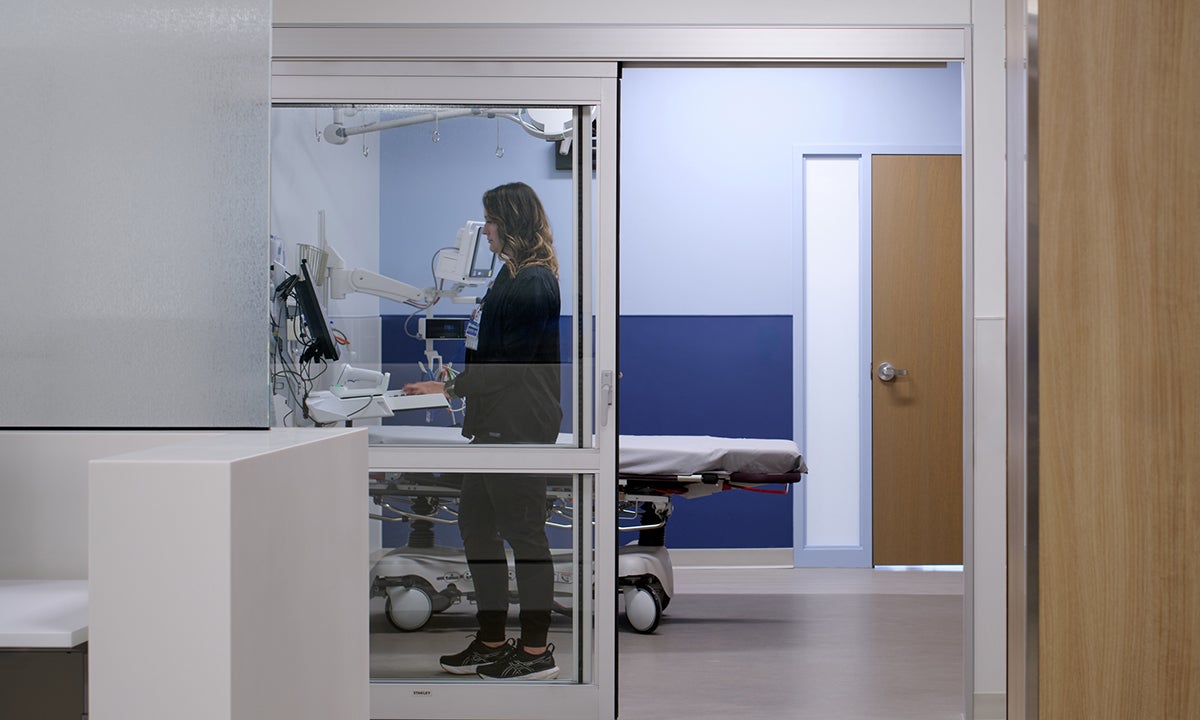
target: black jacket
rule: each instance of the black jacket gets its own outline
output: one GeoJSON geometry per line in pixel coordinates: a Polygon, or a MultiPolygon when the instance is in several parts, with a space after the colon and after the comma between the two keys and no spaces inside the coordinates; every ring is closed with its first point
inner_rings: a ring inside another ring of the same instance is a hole
{"type": "Polygon", "coordinates": [[[547,267],[535,265],[526,267],[513,277],[507,266],[503,267],[482,301],[477,349],[466,351],[466,368],[454,381],[454,392],[467,400],[463,435],[478,442],[524,443],[552,443],[556,440],[561,421],[559,320],[561,303],[558,280],[547,267]]]}

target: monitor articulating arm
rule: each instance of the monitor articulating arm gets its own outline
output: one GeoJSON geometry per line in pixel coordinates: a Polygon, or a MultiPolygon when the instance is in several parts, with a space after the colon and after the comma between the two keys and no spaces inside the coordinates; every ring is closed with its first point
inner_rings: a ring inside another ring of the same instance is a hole
{"type": "Polygon", "coordinates": [[[332,246],[326,246],[327,259],[330,287],[330,296],[335,299],[344,299],[348,293],[359,292],[407,304],[420,309],[428,308],[438,297],[437,291],[431,288],[421,289],[407,283],[387,277],[375,272],[359,268],[346,269],[344,260],[332,246]]]}

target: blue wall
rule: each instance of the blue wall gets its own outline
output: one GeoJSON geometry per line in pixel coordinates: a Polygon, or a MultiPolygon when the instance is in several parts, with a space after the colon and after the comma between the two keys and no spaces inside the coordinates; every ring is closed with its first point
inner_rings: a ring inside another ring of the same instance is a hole
{"type": "MultiPolygon", "coordinates": [[[[792,437],[792,318],[787,316],[718,316],[700,317],[623,315],[620,319],[619,336],[622,378],[619,387],[619,433],[638,435],[671,434],[787,439],[792,437]]],[[[792,504],[790,497],[734,490],[703,498],[676,501],[666,536],[668,547],[710,547],[715,536],[724,548],[790,547],[792,540],[792,504]]],[[[403,334],[401,316],[386,316],[383,329],[385,369],[393,373],[393,388],[417,378],[416,361],[423,359],[424,344],[403,334]]],[[[384,527],[385,546],[401,545],[407,540],[408,525],[388,522],[384,527]]],[[[424,412],[408,412],[386,422],[398,424],[425,424],[424,412]]],[[[456,530],[435,527],[438,544],[458,545],[456,530]]],[[[463,351],[453,343],[441,352],[446,361],[462,364],[463,351]]],[[[568,318],[564,318],[560,331],[565,339],[562,358],[566,364],[570,350],[568,318]]],[[[432,425],[449,425],[448,412],[435,411],[428,416],[432,425]]],[[[564,411],[569,417],[570,391],[563,382],[564,411]]]]}
{"type": "MultiPolygon", "coordinates": [[[[873,147],[962,147],[961,65],[921,67],[624,68],[621,82],[620,211],[620,431],[624,434],[699,434],[792,439],[794,353],[791,316],[802,312],[793,259],[795,228],[800,224],[793,182],[793,149],[873,147]]],[[[381,149],[380,272],[422,285],[432,253],[450,242],[463,221],[481,217],[479,198],[485,189],[514,179],[531,183],[547,205],[563,264],[570,268],[571,173],[553,169],[552,146],[501,124],[504,158],[496,158],[496,121],[464,119],[440,123],[441,142],[431,143],[431,126],[384,132],[381,149]]],[[[733,491],[677,503],[667,533],[667,546],[679,548],[791,547],[792,497],[733,491]]],[[[384,361],[396,385],[412,374],[424,348],[397,331],[401,318],[384,318],[384,361]]],[[[400,306],[384,302],[383,314],[402,312],[400,306]]],[[[564,271],[564,299],[574,292],[564,271]]],[[[442,350],[448,359],[461,362],[449,349],[442,350]]]]}
{"type": "MultiPolygon", "coordinates": [[[[483,220],[482,195],[488,189],[513,181],[527,182],[538,194],[549,217],[561,270],[563,299],[573,294],[573,191],[571,170],[555,170],[553,143],[531,137],[512,122],[474,118],[456,118],[438,123],[439,142],[431,142],[432,123],[381,132],[380,165],[380,273],[423,287],[431,283],[430,259],[439,248],[454,245],[456,231],[468,220],[483,220]],[[504,157],[496,157],[498,126],[504,157]]],[[[407,307],[390,301],[381,301],[381,315],[407,313],[407,307]]],[[[465,306],[444,302],[437,307],[443,314],[468,314],[465,306]]]]}
{"type": "MultiPolygon", "coordinates": [[[[620,212],[621,433],[670,433],[792,438],[796,341],[792,336],[792,316],[804,312],[795,261],[797,229],[803,224],[793,163],[796,150],[902,147],[907,149],[962,146],[961,65],[921,67],[625,68],[621,83],[620,212]]],[[[677,502],[668,529],[667,546],[681,548],[791,547],[793,540],[792,498],[733,491],[701,499],[677,502]]]]}
{"type": "MultiPolygon", "coordinates": [[[[792,318],[788,316],[620,316],[621,377],[619,395],[619,433],[634,435],[666,434],[788,439],[792,438],[792,318]]],[[[727,548],[790,547],[792,543],[792,498],[734,489],[707,497],[674,502],[674,512],[666,528],[667,547],[722,547],[727,548]]]]}

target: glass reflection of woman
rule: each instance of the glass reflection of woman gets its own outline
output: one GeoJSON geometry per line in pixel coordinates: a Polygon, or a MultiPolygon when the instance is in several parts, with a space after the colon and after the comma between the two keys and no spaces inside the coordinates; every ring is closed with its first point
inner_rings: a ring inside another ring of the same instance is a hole
{"type": "MultiPolygon", "coordinates": [[[[561,423],[559,349],[560,298],[557,262],[551,230],[541,201],[527,184],[511,183],[485,192],[483,199],[488,247],[505,262],[478,308],[468,329],[466,369],[447,383],[423,382],[403,386],[408,394],[441,392],[466,399],[463,433],[473,444],[554,443],[561,423]]],[[[552,645],[547,642],[553,599],[553,565],[544,526],[546,514],[546,478],[514,475],[465,476],[459,507],[459,526],[476,593],[478,632],[466,650],[439,658],[442,669],[453,674],[476,674],[487,679],[550,679],[558,676],[552,645]],[[505,628],[508,611],[508,568],[503,542],[508,541],[515,559],[521,638],[507,640],[505,628]]]]}

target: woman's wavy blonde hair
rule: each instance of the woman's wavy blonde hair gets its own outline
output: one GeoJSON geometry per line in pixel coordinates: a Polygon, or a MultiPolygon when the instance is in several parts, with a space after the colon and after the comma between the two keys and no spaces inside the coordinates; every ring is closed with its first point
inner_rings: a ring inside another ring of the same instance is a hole
{"type": "Polygon", "coordinates": [[[485,221],[495,224],[503,243],[500,254],[514,277],[523,268],[534,265],[543,265],[550,269],[557,279],[560,272],[553,243],[553,237],[543,205],[533,189],[524,183],[516,182],[503,185],[486,191],[483,196],[485,221]]]}

